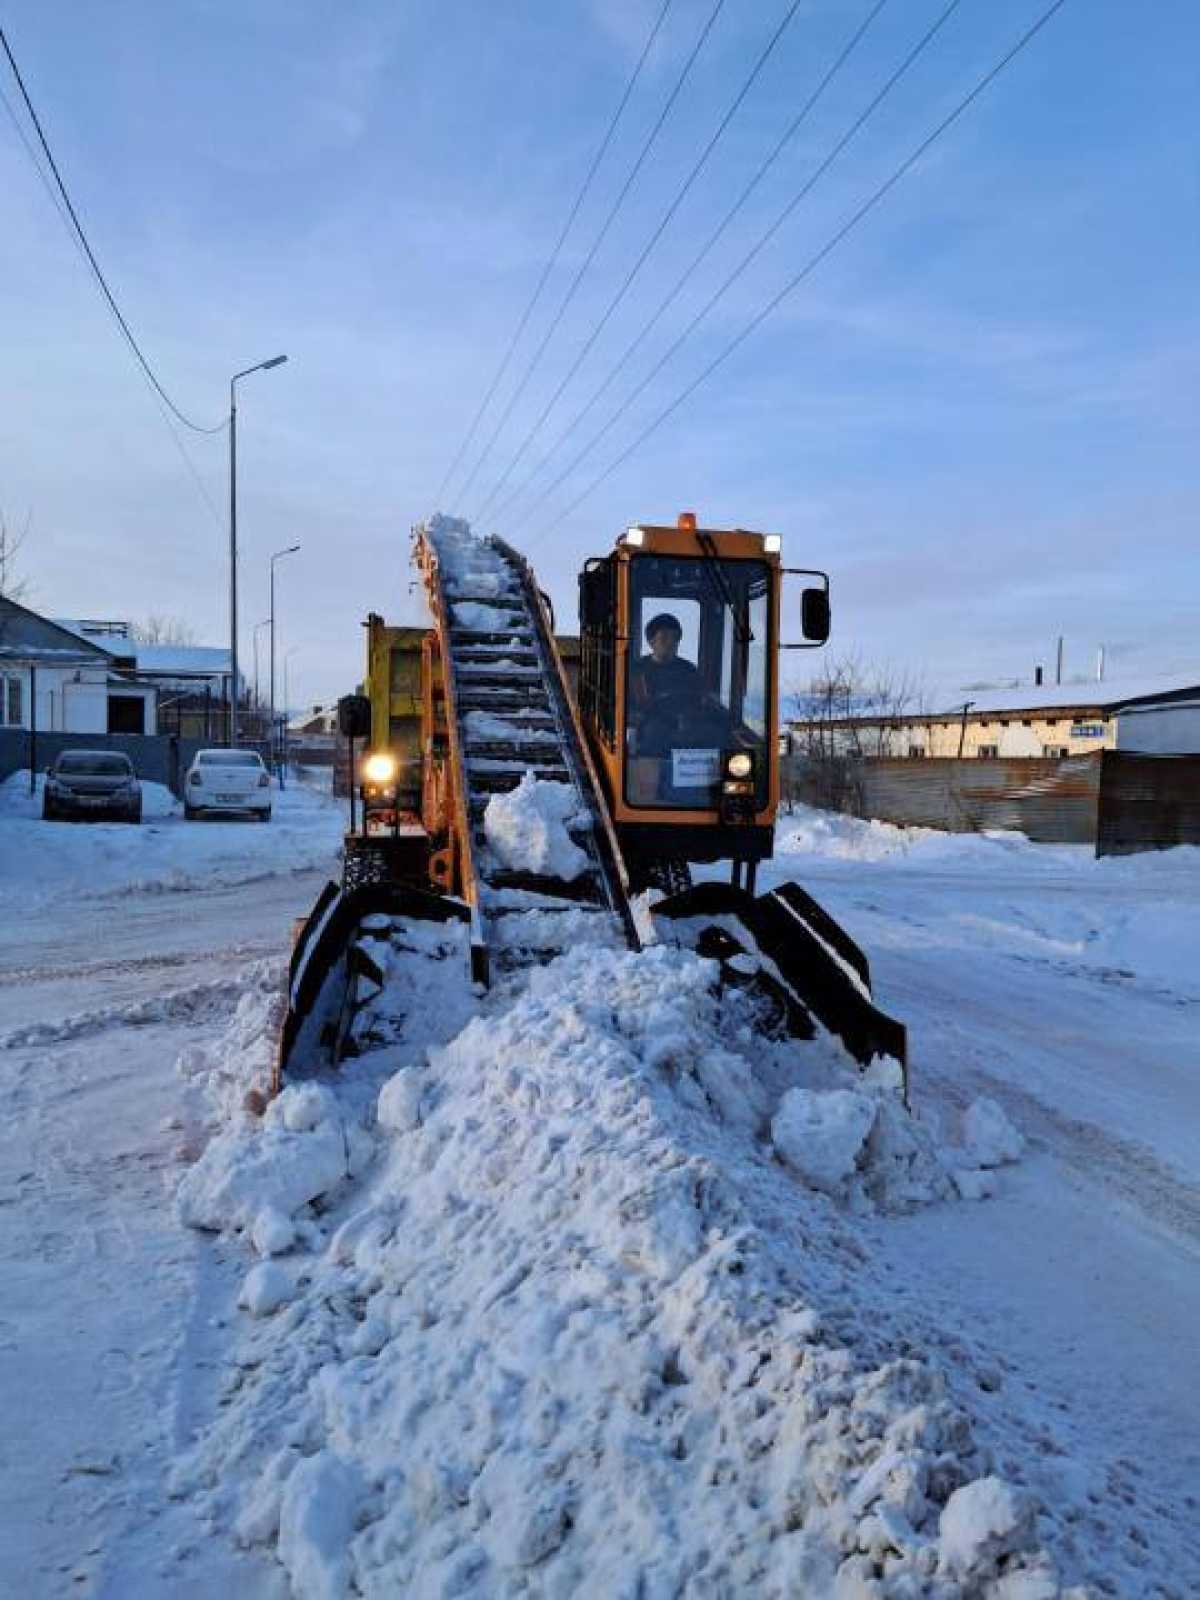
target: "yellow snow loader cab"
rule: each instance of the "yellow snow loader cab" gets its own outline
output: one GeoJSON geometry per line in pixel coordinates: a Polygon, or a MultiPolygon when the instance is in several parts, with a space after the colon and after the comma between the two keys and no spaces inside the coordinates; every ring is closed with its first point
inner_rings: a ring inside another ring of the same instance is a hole
{"type": "MultiPolygon", "coordinates": [[[[781,539],[776,535],[697,528],[693,515],[684,512],[676,527],[637,526],[625,530],[610,555],[588,561],[580,577],[581,655],[578,707],[602,777],[606,799],[635,883],[665,877],[662,887],[678,886],[686,876],[686,863],[732,862],[735,881],[753,889],[755,865],[771,855],[779,793],[778,682],[782,582],[781,539]]],[[[794,649],[824,644],[829,634],[828,581],[824,573],[804,571],[800,576],[818,581],[805,589],[794,649]]]]}
{"type": "Polygon", "coordinates": [[[631,526],[580,574],[580,650],[577,683],[554,634],[551,606],[524,557],[498,538],[478,539],[460,520],[439,516],[414,531],[414,562],[424,583],[430,619],[419,648],[375,615],[368,619],[366,693],[345,698],[338,707],[352,782],[342,881],[328,885],[295,939],[275,1079],[326,1070],[392,1036],[410,1001],[401,991],[415,955],[462,962],[463,982],[488,986],[583,945],[641,949],[631,898],[646,887],[666,893],[650,907],[655,939],[688,946],[715,961],[716,982],[751,992],[758,1025],[772,1037],[834,1033],[865,1068],[885,1057],[884,1072],[906,1087],[906,1030],[872,1005],[868,961],[849,935],[794,882],[754,894],[756,866],[772,854],[778,794],[778,702],[780,649],[824,643],[829,631],[828,579],[806,570],[796,640],[780,641],[783,568],[778,536],[702,528],[686,513],[675,527],[631,526]],[[728,879],[710,869],[728,860],[728,879]]]}

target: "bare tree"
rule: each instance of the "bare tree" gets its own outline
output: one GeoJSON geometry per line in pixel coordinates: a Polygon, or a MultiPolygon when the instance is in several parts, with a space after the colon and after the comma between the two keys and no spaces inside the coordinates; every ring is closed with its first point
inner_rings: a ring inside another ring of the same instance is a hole
{"type": "Polygon", "coordinates": [[[16,559],[28,537],[33,513],[27,513],[24,524],[19,531],[15,530],[1,507],[0,509],[0,596],[19,603],[30,591],[31,585],[29,578],[19,576],[16,564],[16,559]]]}
{"type": "Polygon", "coordinates": [[[195,643],[196,635],[192,627],[179,617],[153,613],[144,620],[131,625],[130,636],[135,642],[147,645],[170,645],[187,646],[195,643]]]}
{"type": "Polygon", "coordinates": [[[800,697],[802,710],[793,730],[798,782],[788,786],[790,791],[806,793],[815,803],[827,809],[862,814],[864,803],[862,761],[895,755],[897,738],[906,718],[922,712],[926,698],[919,678],[889,663],[867,664],[856,651],[828,660],[822,673],[811,681],[807,694],[800,697]]]}

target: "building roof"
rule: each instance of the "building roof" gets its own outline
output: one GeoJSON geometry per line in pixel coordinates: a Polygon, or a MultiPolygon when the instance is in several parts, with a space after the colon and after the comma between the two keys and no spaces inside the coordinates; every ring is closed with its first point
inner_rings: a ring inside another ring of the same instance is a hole
{"type": "Polygon", "coordinates": [[[1128,704],[1200,694],[1200,673],[1135,679],[1034,686],[1025,685],[1000,689],[962,690],[957,696],[924,713],[935,718],[961,717],[965,703],[969,703],[969,718],[1007,713],[1056,712],[1071,709],[1108,712],[1128,704]]]}
{"type": "Polygon", "coordinates": [[[230,670],[230,653],[228,648],[200,646],[170,645],[148,645],[135,643],[133,647],[139,672],[208,676],[227,674],[230,670]]]}

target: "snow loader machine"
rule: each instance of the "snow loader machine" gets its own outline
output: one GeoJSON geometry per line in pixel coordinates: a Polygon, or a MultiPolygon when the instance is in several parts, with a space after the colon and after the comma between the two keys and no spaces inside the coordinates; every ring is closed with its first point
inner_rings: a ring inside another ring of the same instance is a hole
{"type": "Polygon", "coordinates": [[[756,991],[764,1028],[778,1036],[813,1037],[819,1026],[838,1036],[862,1066],[889,1057],[907,1095],[906,1029],[873,1006],[867,958],[844,930],[794,882],[755,894],[757,865],[772,856],[779,791],[778,667],[781,649],[819,647],[830,634],[829,582],[824,572],[783,568],[779,535],[700,528],[689,512],[674,527],[632,526],[580,572],[578,672],[569,674],[549,603],[526,559],[499,538],[477,539],[463,522],[440,516],[414,530],[413,553],[431,614],[416,660],[412,630],[390,630],[378,615],[369,618],[367,691],[339,702],[339,726],[348,743],[352,793],[341,884],[329,883],[295,937],[274,1084],[333,1066],[371,1046],[371,1018],[386,984],[389,948],[412,949],[420,925],[457,924],[457,943],[469,953],[469,980],[485,987],[587,942],[641,948],[632,899],[647,888],[655,936],[715,959],[722,983],[756,991]],[[803,577],[801,642],[780,643],[781,595],[785,573],[803,577]],[[691,867],[728,862],[731,872],[692,883],[691,867]],[[557,838],[560,848],[530,852],[521,836],[524,817],[541,846],[557,838]],[[407,667],[395,641],[407,635],[407,667]]]}

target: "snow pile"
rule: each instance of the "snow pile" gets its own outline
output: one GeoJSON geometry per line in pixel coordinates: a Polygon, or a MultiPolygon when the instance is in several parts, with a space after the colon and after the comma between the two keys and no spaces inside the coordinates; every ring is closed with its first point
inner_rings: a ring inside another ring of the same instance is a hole
{"type": "Polygon", "coordinates": [[[965,865],[1010,862],[1013,856],[1042,867],[1085,866],[1093,859],[1090,846],[1050,846],[1035,844],[1018,831],[990,830],[968,833],[953,833],[916,826],[906,827],[798,805],[779,821],[778,855],[801,854],[832,860],[866,862],[906,862],[914,866],[943,861],[965,865]]]}
{"type": "Polygon", "coordinates": [[[286,1004],[283,967],[279,962],[259,962],[244,970],[238,989],[234,990],[234,1009],[226,1029],[213,1041],[186,1045],[175,1063],[180,1076],[203,1090],[215,1125],[240,1120],[249,1101],[264,1106],[270,1093],[276,1043],[286,1004]]]}
{"type": "Polygon", "coordinates": [[[538,779],[527,770],[515,790],[490,797],[484,815],[484,831],[493,853],[504,868],[572,881],[589,867],[589,856],[569,837],[568,825],[578,810],[578,798],[572,785],[538,779]]]}
{"type": "Polygon", "coordinates": [[[40,795],[31,803],[22,774],[15,774],[0,787],[0,907],[17,906],[23,914],[37,899],[54,898],[109,900],[131,893],[190,893],[198,889],[233,886],[334,866],[345,825],[345,806],[326,795],[296,783],[274,795],[272,823],[226,819],[187,822],[166,789],[146,784],[146,819],[141,826],[110,822],[43,822],[40,815],[40,795]]]}
{"type": "Polygon", "coordinates": [[[517,594],[509,567],[488,543],[473,536],[468,521],[437,513],[426,523],[426,531],[437,552],[443,585],[448,598],[488,599],[517,594]]]}
{"type": "Polygon", "coordinates": [[[528,987],[432,1049],[412,1048],[431,1017],[411,1012],[380,1094],[372,1135],[345,1114],[367,1055],[336,1084],[287,1089],[254,1136],[235,1126],[183,1184],[180,1207],[203,1226],[255,1227],[263,1207],[309,1206],[294,1252],[250,1273],[236,1374],[212,1428],[175,1479],[175,1492],[198,1495],[202,1514],[246,1543],[273,1547],[297,1595],[706,1594],[1048,1597],[1061,1593],[1026,1500],[998,1478],[926,1342],[893,1360],[874,1355],[889,1306],[851,1217],[828,1193],[878,1165],[911,1181],[930,1151],[902,1147],[896,1098],[868,1087],[831,1043],[761,1045],[745,993],[718,994],[715,964],[663,945],[640,954],[581,949],[530,975],[528,987]],[[825,1152],[816,1188],[778,1160],[769,1136],[803,1162],[805,1126],[825,1152]],[[372,1136],[380,1149],[363,1182],[351,1183],[351,1151],[372,1136]]]}
{"type": "Polygon", "coordinates": [[[212,1141],[197,1162],[181,1179],[176,1198],[178,1215],[185,1226],[214,1231],[248,1230],[264,1254],[278,1254],[288,1247],[287,1224],[302,1209],[363,1169],[373,1155],[373,1141],[363,1128],[345,1120],[336,1099],[329,1089],[310,1084],[288,1087],[268,1105],[260,1126],[250,1115],[212,1141]]]}

